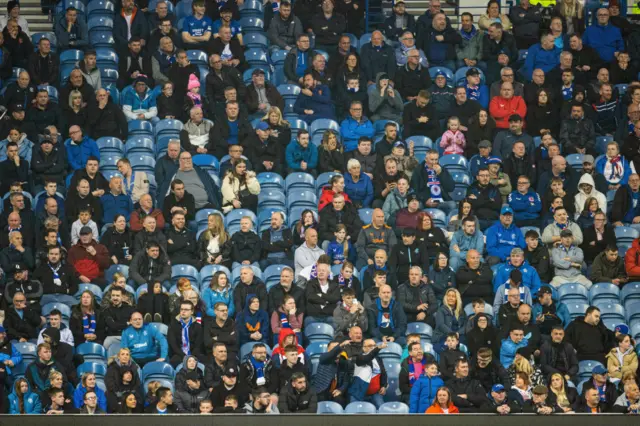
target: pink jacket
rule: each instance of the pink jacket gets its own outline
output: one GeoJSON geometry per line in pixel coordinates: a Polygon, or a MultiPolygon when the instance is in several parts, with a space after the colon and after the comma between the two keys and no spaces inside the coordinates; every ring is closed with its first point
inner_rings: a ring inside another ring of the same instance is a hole
{"type": "Polygon", "coordinates": [[[450,130],[446,130],[442,136],[440,142],[440,147],[444,148],[444,154],[463,154],[466,141],[464,134],[460,131],[454,132],[450,130]],[[461,141],[461,144],[457,143],[461,141]]]}

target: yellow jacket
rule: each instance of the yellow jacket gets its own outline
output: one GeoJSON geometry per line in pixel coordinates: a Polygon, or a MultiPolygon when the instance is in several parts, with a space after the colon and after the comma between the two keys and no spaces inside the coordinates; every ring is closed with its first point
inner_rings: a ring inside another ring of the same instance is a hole
{"type": "Polygon", "coordinates": [[[628,372],[636,373],[638,366],[638,358],[632,346],[628,352],[624,354],[622,358],[623,362],[621,367],[617,354],[619,350],[618,348],[614,348],[606,355],[607,361],[607,368],[611,378],[621,379],[628,372]]]}

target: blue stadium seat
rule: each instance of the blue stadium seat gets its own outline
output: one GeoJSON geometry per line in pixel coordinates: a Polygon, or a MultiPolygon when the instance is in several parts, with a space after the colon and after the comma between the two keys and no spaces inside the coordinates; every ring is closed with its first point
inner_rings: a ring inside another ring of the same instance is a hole
{"type": "MultiPolygon", "coordinates": [[[[283,66],[286,57],[288,52],[287,50],[277,50],[271,54],[271,63],[275,66],[283,66]]],[[[278,85],[278,89],[279,91],[279,87],[278,85]]]]}
{"type": "Polygon", "coordinates": [[[151,137],[143,135],[134,135],[127,140],[124,148],[127,155],[134,154],[146,154],[155,155],[155,145],[153,140],[151,137]]]}
{"type": "Polygon", "coordinates": [[[148,174],[151,173],[151,174],[155,173],[155,169],[156,161],[154,157],[150,155],[146,154],[137,154],[134,156],[128,156],[129,161],[130,159],[131,166],[134,171],[144,171],[148,174]]]}
{"type": "Polygon", "coordinates": [[[257,0],[248,0],[243,3],[239,8],[241,17],[245,18],[248,17],[260,18],[264,16],[264,11],[262,2],[257,0]]]}
{"type": "Polygon", "coordinates": [[[248,33],[256,32],[263,33],[264,29],[264,24],[263,20],[259,17],[254,17],[248,16],[250,17],[245,17],[241,18],[240,23],[242,30],[243,34],[248,33]]]}
{"type": "Polygon", "coordinates": [[[305,350],[307,354],[311,360],[319,358],[321,354],[322,354],[327,352],[328,342],[324,341],[315,341],[307,346],[305,350]]]}
{"type": "Polygon", "coordinates": [[[287,198],[286,203],[287,211],[295,207],[303,207],[311,209],[316,208],[318,204],[318,200],[313,188],[309,188],[303,189],[295,188],[287,191],[287,198]]]}
{"type": "Polygon", "coordinates": [[[249,49],[258,49],[264,51],[266,51],[269,45],[269,42],[266,36],[260,33],[247,33],[243,38],[243,44],[249,49]]]}
{"type": "Polygon", "coordinates": [[[219,211],[215,209],[202,209],[197,212],[196,211],[195,219],[198,225],[198,227],[202,226],[206,227],[208,223],[208,219],[209,215],[214,214],[216,214],[220,216],[224,221],[224,215],[219,211]]]}
{"type": "Polygon", "coordinates": [[[430,342],[433,334],[433,328],[427,324],[420,322],[414,322],[408,324],[406,333],[407,335],[412,334],[419,334],[423,340],[430,342]]]}
{"type": "Polygon", "coordinates": [[[372,219],[373,209],[369,208],[362,208],[357,210],[361,221],[366,225],[371,223],[372,219]]]}
{"type": "Polygon", "coordinates": [[[102,137],[96,140],[96,144],[97,144],[101,154],[103,153],[107,154],[112,153],[123,155],[125,151],[124,149],[124,145],[120,139],[113,137],[102,137]]]}
{"type": "Polygon", "coordinates": [[[600,155],[604,155],[606,152],[606,148],[608,143],[613,141],[613,137],[611,136],[596,136],[596,148],[595,146],[596,152],[600,155]]]}
{"type": "Polygon", "coordinates": [[[104,68],[100,70],[101,74],[101,77],[103,86],[105,86],[111,84],[116,85],[119,77],[119,72],[115,69],[106,69],[104,68]]]}
{"type": "Polygon", "coordinates": [[[84,362],[93,361],[99,361],[106,362],[107,358],[107,352],[103,346],[99,344],[90,342],[86,342],[79,345],[75,348],[75,354],[83,357],[84,362]]]}
{"type": "MultiPolygon", "coordinates": [[[[151,0],[148,4],[148,8],[149,12],[150,13],[155,10],[159,1],[160,0],[151,0]]],[[[172,2],[166,2],[167,4],[168,14],[173,16],[174,12],[174,6],[172,2]]]]}
{"type": "Polygon", "coordinates": [[[604,303],[598,302],[594,304],[600,309],[601,316],[601,320],[614,320],[618,323],[624,323],[626,319],[625,316],[625,312],[623,306],[618,303],[611,303],[607,301],[602,302],[604,303]]]}
{"type": "Polygon", "coordinates": [[[409,414],[409,407],[405,404],[401,402],[386,402],[378,408],[378,414],[409,414]]]}
{"type": "Polygon", "coordinates": [[[620,291],[619,287],[611,283],[595,283],[589,290],[589,300],[592,305],[597,302],[616,303],[620,303],[620,291]]]}
{"type": "Polygon", "coordinates": [[[386,358],[388,359],[383,359],[384,366],[388,377],[393,377],[398,378],[401,370],[401,363],[399,359],[395,359],[386,358]]]}
{"type": "Polygon", "coordinates": [[[148,121],[144,120],[132,120],[128,122],[128,130],[129,136],[153,136],[153,128],[152,124],[148,121]]]}
{"type": "MultiPolygon", "coordinates": [[[[252,351],[254,345],[258,343],[259,342],[248,342],[244,344],[243,344],[240,349],[240,360],[243,361],[252,351]]],[[[272,352],[272,350],[269,345],[265,345],[268,353],[270,356],[272,352]]]]}
{"type": "Polygon", "coordinates": [[[347,405],[344,411],[345,414],[376,414],[377,412],[376,408],[374,404],[367,402],[362,401],[358,402],[353,402],[347,405]]]}
{"type": "Polygon", "coordinates": [[[583,285],[576,283],[566,283],[557,288],[557,292],[559,301],[566,303],[569,301],[574,302],[574,301],[587,303],[589,300],[589,294],[587,289],[583,285]]]}
{"type": "Polygon", "coordinates": [[[453,71],[445,67],[437,67],[431,66],[433,67],[429,67],[429,72],[432,79],[433,80],[435,80],[436,75],[441,72],[445,74],[446,82],[447,80],[447,85],[452,86],[454,85],[454,75],[453,71]]]}
{"type": "Polygon", "coordinates": [[[56,302],[54,303],[48,303],[41,308],[42,316],[47,317],[51,311],[55,309],[60,311],[63,319],[69,320],[71,316],[71,309],[68,305],[61,303],[56,302]]]}
{"type": "Polygon", "coordinates": [[[28,364],[36,360],[37,356],[37,345],[31,342],[16,342],[12,344],[14,348],[22,355],[23,359],[23,364],[27,365],[28,364]]]}
{"type": "Polygon", "coordinates": [[[206,52],[199,50],[188,50],[187,55],[190,61],[196,65],[201,65],[207,67],[208,65],[208,57],[206,52]]]}
{"type": "Polygon", "coordinates": [[[90,17],[87,23],[88,29],[89,27],[90,32],[98,31],[111,32],[113,31],[114,23],[113,19],[105,16],[93,16],[95,17],[90,17]]]}
{"type": "Polygon", "coordinates": [[[57,47],[57,38],[53,32],[39,32],[31,35],[31,39],[34,46],[36,48],[39,42],[41,38],[47,38],[50,42],[51,48],[54,53],[57,47]]]}
{"type": "Polygon", "coordinates": [[[110,48],[103,47],[96,49],[96,62],[98,67],[103,68],[116,68],[119,62],[119,58],[115,51],[110,48]]]}
{"type": "Polygon", "coordinates": [[[342,406],[336,402],[332,401],[321,401],[317,403],[317,410],[316,414],[344,414],[344,410],[342,406]]]}
{"type": "Polygon", "coordinates": [[[225,225],[227,228],[235,225],[239,225],[242,217],[247,216],[251,217],[254,224],[254,229],[257,224],[257,218],[255,214],[251,210],[245,209],[234,209],[225,216],[225,225]]]}
{"type": "Polygon", "coordinates": [[[111,84],[112,85],[102,86],[109,91],[109,95],[113,103],[117,105],[120,105],[120,92],[115,85],[111,84]]]}
{"type": "MultiPolygon", "coordinates": [[[[456,86],[464,86],[466,83],[466,73],[471,67],[463,67],[458,69],[457,69],[454,75],[454,81],[456,86]]],[[[485,76],[483,72],[480,68],[472,67],[477,69],[480,73],[480,84],[482,85],[486,84],[486,80],[485,76]]]]}
{"type": "Polygon", "coordinates": [[[636,229],[631,227],[625,226],[619,226],[614,229],[616,237],[616,242],[626,244],[631,244],[634,240],[640,237],[640,232],[636,229]]]}
{"type": "Polygon", "coordinates": [[[277,190],[262,190],[258,196],[258,210],[273,208],[283,210],[285,209],[285,202],[286,198],[284,192],[277,190]]]}
{"type": "Polygon", "coordinates": [[[626,324],[630,324],[634,322],[638,322],[640,319],[640,301],[636,300],[629,300],[629,303],[624,304],[626,316],[626,324]]]}
{"type": "Polygon", "coordinates": [[[620,293],[620,299],[624,305],[631,301],[640,301],[640,282],[631,282],[624,285],[620,293]]]}
{"type": "Polygon", "coordinates": [[[105,17],[113,19],[115,12],[115,8],[113,3],[109,1],[105,0],[91,0],[87,6],[87,10],[86,14],[90,22],[92,17],[105,17]]]}
{"type": "Polygon", "coordinates": [[[405,139],[407,143],[414,142],[414,153],[424,152],[425,153],[432,148],[433,143],[432,143],[431,139],[425,136],[411,136],[405,139]]]}
{"type": "Polygon", "coordinates": [[[592,360],[585,360],[579,362],[579,370],[578,374],[581,379],[587,379],[591,377],[593,369],[597,366],[603,366],[600,362],[592,360]]]}
{"type": "MultiPolygon", "coordinates": [[[[192,16],[192,0],[183,0],[178,2],[174,10],[174,14],[175,14],[177,19],[180,20],[188,16],[192,16]]],[[[178,25],[177,27],[179,31],[182,31],[182,26],[178,25]]]]}
{"type": "Polygon", "coordinates": [[[563,302],[566,306],[570,314],[571,320],[573,320],[580,316],[584,316],[586,311],[589,306],[587,303],[584,303],[580,300],[571,300],[563,302]]]}
{"type": "Polygon", "coordinates": [[[207,154],[197,154],[193,156],[193,164],[201,168],[206,171],[210,170],[214,170],[219,173],[220,168],[218,160],[215,156],[207,154]]]}
{"type": "Polygon", "coordinates": [[[159,362],[155,361],[146,364],[142,369],[142,377],[144,381],[152,379],[160,379],[173,380],[175,377],[175,371],[173,367],[168,363],[164,362],[159,362]]]}
{"type": "Polygon", "coordinates": [[[228,280],[232,279],[231,278],[231,273],[228,268],[222,265],[205,265],[200,271],[201,284],[201,288],[204,289],[206,283],[207,286],[210,281],[215,273],[220,271],[224,272],[227,276],[228,280]]]}
{"type": "Polygon", "coordinates": [[[168,327],[166,324],[162,323],[153,322],[148,324],[153,327],[166,337],[168,333],[168,327]]]}
{"type": "Polygon", "coordinates": [[[440,165],[450,171],[456,170],[469,171],[469,164],[467,159],[462,155],[453,154],[445,155],[439,158],[439,163],[440,165]]]}
{"type": "Polygon", "coordinates": [[[640,340],[640,321],[634,321],[630,326],[630,334],[634,339],[636,341],[640,340]]]}
{"type": "Polygon", "coordinates": [[[401,361],[402,359],[403,348],[399,344],[392,342],[387,343],[387,348],[383,349],[379,352],[379,357],[384,360],[389,359],[394,360],[401,361]]]}
{"type": "Polygon", "coordinates": [[[199,285],[200,279],[199,271],[194,267],[190,265],[184,264],[180,264],[176,265],[173,265],[171,269],[172,274],[172,281],[175,282],[180,278],[185,278],[189,279],[192,283],[192,285],[195,281],[199,285]]]}
{"type": "Polygon", "coordinates": [[[89,34],[89,41],[92,47],[96,49],[99,48],[111,48],[115,47],[115,40],[112,34],[112,30],[91,30],[89,34]]]}
{"type": "Polygon", "coordinates": [[[102,289],[98,285],[90,283],[82,283],[78,285],[78,290],[74,296],[79,301],[82,293],[85,291],[90,291],[96,298],[98,303],[100,303],[103,297],[103,293],[102,289]]]}
{"type": "Polygon", "coordinates": [[[300,190],[309,190],[313,191],[315,188],[315,180],[313,176],[307,173],[301,172],[295,172],[288,175],[285,180],[285,189],[288,194],[293,189],[300,190]]]}
{"type": "Polygon", "coordinates": [[[111,265],[105,272],[105,279],[108,283],[113,281],[113,275],[117,272],[121,273],[122,274],[126,277],[128,278],[129,274],[129,268],[127,265],[123,265],[117,264],[119,265],[111,265]]]}
{"type": "Polygon", "coordinates": [[[181,121],[174,119],[165,119],[159,121],[155,126],[155,130],[154,130],[156,138],[165,135],[178,135],[183,128],[184,127],[181,121]]]}
{"type": "Polygon", "coordinates": [[[86,373],[91,373],[95,374],[97,378],[104,380],[106,373],[106,363],[92,361],[94,362],[85,362],[76,368],[77,374],[79,377],[86,373]]]}
{"type": "Polygon", "coordinates": [[[261,190],[279,190],[284,191],[285,187],[285,183],[283,178],[279,174],[271,172],[264,172],[257,175],[261,190]]]}
{"type": "Polygon", "coordinates": [[[338,133],[340,132],[339,125],[336,121],[329,119],[315,119],[312,123],[309,129],[309,132],[312,137],[317,133],[324,133],[324,131],[328,129],[336,131],[338,133]]]}
{"type": "Polygon", "coordinates": [[[570,154],[565,157],[565,158],[568,164],[573,167],[576,171],[581,171],[583,167],[583,154],[570,154]]]}
{"type": "Polygon", "coordinates": [[[288,99],[295,101],[301,90],[299,86],[292,84],[282,84],[277,87],[278,91],[286,101],[288,99]]]}
{"type": "Polygon", "coordinates": [[[60,65],[71,65],[75,66],[77,62],[84,58],[84,52],[76,49],[69,49],[71,50],[66,50],[60,53],[59,58],[60,56],[60,65]]]}
{"type": "Polygon", "coordinates": [[[263,279],[268,289],[270,289],[273,285],[277,285],[280,281],[280,275],[282,271],[287,265],[269,265],[263,272],[263,279]]]}
{"type": "Polygon", "coordinates": [[[447,226],[445,213],[441,210],[436,208],[428,208],[423,210],[428,213],[429,213],[432,218],[433,222],[434,225],[438,227],[445,228],[447,226]]]}
{"type": "Polygon", "coordinates": [[[334,329],[331,325],[323,323],[312,323],[305,327],[304,332],[305,337],[307,338],[309,342],[322,341],[332,340],[334,336],[334,329]]]}

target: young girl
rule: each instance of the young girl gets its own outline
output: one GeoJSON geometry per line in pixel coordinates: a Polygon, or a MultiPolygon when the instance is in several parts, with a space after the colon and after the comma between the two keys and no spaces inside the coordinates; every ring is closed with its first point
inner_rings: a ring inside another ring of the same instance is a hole
{"type": "Polygon", "coordinates": [[[341,271],[338,275],[334,277],[334,281],[338,284],[342,294],[343,289],[351,289],[355,292],[356,298],[361,298],[361,285],[359,280],[354,274],[355,269],[353,263],[349,261],[345,261],[342,265],[341,271]]]}
{"type": "Polygon", "coordinates": [[[454,154],[458,154],[463,155],[466,142],[464,134],[459,130],[460,124],[458,117],[453,116],[448,119],[447,126],[448,130],[441,136],[440,147],[445,149],[443,155],[454,154]]]}
{"type": "Polygon", "coordinates": [[[345,224],[338,224],[334,233],[335,238],[329,245],[326,251],[330,258],[332,264],[342,264],[346,259],[354,263],[356,259],[355,252],[351,243],[347,238],[347,230],[345,224]]]}
{"type": "Polygon", "coordinates": [[[202,108],[204,112],[206,109],[203,104],[204,101],[200,93],[200,82],[198,78],[195,74],[191,74],[189,78],[187,89],[188,89],[186,96],[185,94],[184,105],[183,109],[184,111],[184,121],[188,120],[190,111],[192,107],[198,106],[202,108]]]}

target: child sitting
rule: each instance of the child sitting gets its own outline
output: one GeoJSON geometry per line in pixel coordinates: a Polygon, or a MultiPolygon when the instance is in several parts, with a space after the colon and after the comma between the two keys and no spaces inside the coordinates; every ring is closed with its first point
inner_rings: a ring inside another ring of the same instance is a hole
{"type": "Polygon", "coordinates": [[[97,225],[92,219],[92,215],[90,209],[86,208],[79,209],[78,218],[72,225],[71,232],[71,239],[73,245],[77,244],[80,234],[81,229],[86,226],[90,227],[94,236],[100,235],[98,230],[97,225]]]}
{"type": "Polygon", "coordinates": [[[446,380],[454,378],[454,373],[456,362],[460,359],[467,359],[467,354],[459,349],[459,338],[457,333],[453,332],[448,334],[444,344],[443,349],[440,353],[439,362],[439,367],[443,380],[446,380]]]}
{"type": "Polygon", "coordinates": [[[464,155],[464,150],[466,143],[465,135],[459,130],[460,126],[460,122],[458,117],[449,117],[447,124],[447,129],[442,136],[440,142],[440,147],[444,148],[443,155],[456,154],[464,155]]]}
{"type": "Polygon", "coordinates": [[[184,105],[183,110],[185,115],[185,119],[189,117],[189,112],[193,107],[198,106],[205,110],[203,103],[203,99],[200,93],[200,82],[198,78],[195,74],[191,74],[189,78],[187,89],[188,89],[186,96],[185,94],[184,105]]]}
{"type": "Polygon", "coordinates": [[[331,260],[331,264],[342,264],[346,259],[354,263],[357,259],[355,251],[350,240],[347,239],[347,227],[343,224],[336,225],[336,230],[334,233],[335,239],[329,243],[326,251],[331,260]]]}

